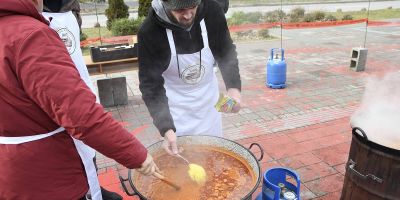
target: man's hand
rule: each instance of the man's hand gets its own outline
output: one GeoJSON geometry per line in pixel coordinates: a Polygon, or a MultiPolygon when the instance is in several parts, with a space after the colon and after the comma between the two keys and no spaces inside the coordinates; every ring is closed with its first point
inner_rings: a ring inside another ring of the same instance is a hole
{"type": "Polygon", "coordinates": [[[238,113],[241,108],[241,94],[239,90],[235,88],[229,88],[227,92],[227,96],[228,96],[235,100],[236,102],[232,108],[232,113],[238,113]]]}
{"type": "Polygon", "coordinates": [[[179,153],[177,145],[177,138],[176,134],[173,130],[169,129],[165,134],[164,139],[163,146],[167,153],[171,155],[175,155],[179,153]]]}
{"type": "Polygon", "coordinates": [[[161,173],[159,169],[156,165],[151,155],[149,154],[148,153],[145,161],[144,161],[139,169],[137,169],[137,171],[144,175],[148,176],[153,175],[157,175],[161,173]]]}

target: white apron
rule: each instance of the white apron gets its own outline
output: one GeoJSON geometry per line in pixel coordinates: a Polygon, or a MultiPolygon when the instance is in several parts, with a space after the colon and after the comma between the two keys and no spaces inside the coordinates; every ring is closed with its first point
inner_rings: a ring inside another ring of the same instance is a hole
{"type": "MultiPolygon", "coordinates": [[[[44,13],[42,14],[48,19],[52,16],[50,27],[57,31],[61,38],[64,42],[78,70],[80,75],[92,92],[94,92],[94,88],[92,84],[81,53],[79,37],[79,29],[77,21],[72,12],[62,13],[44,13]]],[[[82,141],[72,138],[83,163],[87,177],[91,195],[93,200],[102,200],[101,192],[93,159],[95,155],[95,150],[83,143],[82,141]]],[[[47,133],[38,135],[21,137],[0,137],[0,144],[19,144],[26,143],[46,138],[65,130],[62,126],[54,131],[47,133]]],[[[97,95],[96,100],[98,101],[97,95]]]]}
{"type": "Polygon", "coordinates": [[[177,54],[172,32],[170,29],[166,29],[171,53],[170,63],[166,71],[164,71],[163,76],[165,82],[164,85],[168,99],[169,108],[176,128],[176,133],[178,136],[183,135],[209,135],[222,137],[222,129],[221,114],[213,107],[218,100],[219,94],[218,84],[216,76],[213,71],[213,67],[215,60],[209,47],[207,31],[204,20],[200,22],[204,47],[200,52],[189,54],[177,54]]]}
{"type": "Polygon", "coordinates": [[[87,68],[85,64],[80,46],[80,32],[78,23],[75,17],[71,11],[63,13],[53,13],[43,12],[42,14],[50,23],[50,27],[56,31],[65,45],[76,67],[79,72],[81,78],[96,96],[97,103],[99,100],[92,82],[91,81],[87,68]],[[51,16],[52,20],[49,19],[51,16]]]}

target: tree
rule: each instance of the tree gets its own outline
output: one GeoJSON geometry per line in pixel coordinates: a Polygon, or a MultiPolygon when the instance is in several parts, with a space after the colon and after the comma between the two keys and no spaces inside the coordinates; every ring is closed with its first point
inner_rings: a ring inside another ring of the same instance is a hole
{"type": "Polygon", "coordinates": [[[129,7],[125,4],[123,0],[108,0],[108,4],[109,4],[108,8],[105,10],[105,14],[107,17],[107,29],[110,30],[111,28],[112,22],[116,19],[127,18],[129,17],[129,13],[128,11],[129,7]]]}
{"type": "Polygon", "coordinates": [[[139,8],[138,13],[139,17],[146,16],[147,16],[149,8],[151,7],[151,4],[152,0],[139,0],[139,8]]]}

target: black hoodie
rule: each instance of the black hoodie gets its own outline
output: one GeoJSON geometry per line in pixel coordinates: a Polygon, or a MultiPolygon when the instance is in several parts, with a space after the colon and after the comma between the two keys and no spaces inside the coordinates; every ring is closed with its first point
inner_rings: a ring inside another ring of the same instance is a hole
{"type": "Polygon", "coordinates": [[[155,125],[163,136],[168,129],[176,130],[170,112],[163,79],[162,74],[167,68],[170,62],[171,53],[166,32],[166,29],[171,29],[172,31],[178,55],[179,54],[190,54],[200,51],[203,47],[203,43],[201,34],[200,21],[204,18],[207,30],[210,48],[217,62],[227,89],[234,88],[241,89],[241,85],[236,48],[230,36],[223,10],[214,0],[203,0],[198,8],[193,26],[189,31],[165,22],[159,18],[153,9],[150,9],[148,16],[145,20],[140,29],[138,34],[139,54],[139,73],[140,89],[142,93],[142,97],[153,119],[155,125]]]}

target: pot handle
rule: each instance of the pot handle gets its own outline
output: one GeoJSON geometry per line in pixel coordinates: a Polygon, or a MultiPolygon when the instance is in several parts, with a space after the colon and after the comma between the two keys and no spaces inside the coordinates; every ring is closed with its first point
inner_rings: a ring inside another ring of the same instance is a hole
{"type": "Polygon", "coordinates": [[[134,195],[138,196],[140,200],[146,199],[141,195],[140,195],[139,191],[137,189],[134,185],[132,179],[132,169],[129,169],[128,172],[128,181],[130,185],[134,192],[134,195]]]}
{"type": "Polygon", "coordinates": [[[252,143],[249,148],[250,151],[251,149],[254,145],[258,147],[259,148],[261,153],[260,158],[256,159],[259,161],[261,161],[263,159],[264,155],[264,151],[262,147],[257,143],[252,143]]]}
{"type": "Polygon", "coordinates": [[[130,180],[128,179],[126,179],[119,175],[119,179],[121,183],[123,189],[125,193],[129,196],[133,196],[137,195],[136,192],[130,193],[127,188],[125,184],[123,183],[130,180]]]}
{"type": "Polygon", "coordinates": [[[364,175],[359,172],[355,169],[356,163],[356,162],[351,159],[349,159],[348,164],[349,171],[350,171],[359,177],[365,180],[369,178],[379,183],[383,183],[383,180],[380,178],[372,174],[370,174],[364,175]]]}
{"type": "Polygon", "coordinates": [[[362,136],[365,141],[369,141],[367,136],[366,134],[361,128],[357,127],[353,127],[352,129],[352,133],[355,134],[362,136]]]}

